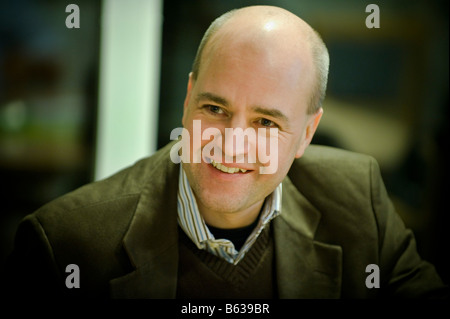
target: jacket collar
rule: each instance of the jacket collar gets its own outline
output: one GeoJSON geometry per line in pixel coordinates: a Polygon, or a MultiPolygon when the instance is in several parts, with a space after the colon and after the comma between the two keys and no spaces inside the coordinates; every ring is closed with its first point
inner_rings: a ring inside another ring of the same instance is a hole
{"type": "MultiPolygon", "coordinates": [[[[178,262],[178,233],[176,200],[179,166],[170,162],[167,167],[154,170],[155,176],[143,190],[134,215],[124,239],[124,247],[135,270],[128,274],[110,281],[111,297],[116,298],[176,298],[178,262]]],[[[320,213],[298,190],[286,176],[283,186],[282,214],[273,221],[276,256],[277,285],[280,298],[338,298],[340,294],[342,267],[342,252],[340,247],[315,241],[314,236],[320,221],[320,213]]]]}
{"type": "Polygon", "coordinates": [[[152,173],[152,178],[143,190],[132,220],[123,241],[123,245],[135,270],[128,274],[110,281],[111,298],[131,298],[135,299],[148,298],[175,298],[176,294],[178,263],[178,235],[177,212],[177,196],[179,165],[175,165],[168,160],[167,168],[156,165],[152,173]]]}
{"type": "Polygon", "coordinates": [[[279,298],[340,298],[342,266],[342,252],[341,247],[320,242],[314,240],[321,217],[320,213],[298,190],[287,176],[283,182],[282,214],[277,218],[273,222],[276,257],[276,274],[279,298]]]}

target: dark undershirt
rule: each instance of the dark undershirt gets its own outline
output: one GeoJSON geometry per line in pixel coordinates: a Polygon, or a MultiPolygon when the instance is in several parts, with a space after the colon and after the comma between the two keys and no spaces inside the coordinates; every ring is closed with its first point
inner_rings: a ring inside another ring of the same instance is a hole
{"type": "Polygon", "coordinates": [[[234,245],[236,250],[239,251],[251,233],[257,225],[260,217],[259,214],[253,223],[247,226],[240,228],[230,229],[226,229],[218,228],[208,225],[207,225],[211,233],[214,235],[215,239],[227,239],[231,241],[234,245]]]}

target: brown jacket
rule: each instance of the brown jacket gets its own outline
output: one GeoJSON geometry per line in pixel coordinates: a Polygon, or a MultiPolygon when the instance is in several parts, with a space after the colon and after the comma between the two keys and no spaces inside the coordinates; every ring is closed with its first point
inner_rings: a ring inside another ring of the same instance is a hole
{"type": "MultiPolygon", "coordinates": [[[[178,257],[177,197],[179,166],[171,162],[169,155],[171,143],[151,157],[145,159],[105,180],[86,185],[48,204],[25,218],[18,229],[15,249],[8,262],[4,273],[6,293],[33,296],[85,296],[107,298],[174,298],[176,294],[178,257]],[[66,288],[65,281],[70,272],[65,271],[68,264],[77,264],[80,271],[80,288],[66,288]]],[[[448,288],[443,285],[433,266],[421,259],[416,250],[414,238],[395,212],[384,187],[376,162],[370,157],[336,149],[311,145],[301,159],[296,160],[283,183],[282,214],[272,222],[275,245],[275,266],[279,298],[366,298],[389,297],[448,297],[448,288]],[[380,288],[367,288],[365,279],[373,273],[365,270],[370,263],[379,266],[380,288]]]]}

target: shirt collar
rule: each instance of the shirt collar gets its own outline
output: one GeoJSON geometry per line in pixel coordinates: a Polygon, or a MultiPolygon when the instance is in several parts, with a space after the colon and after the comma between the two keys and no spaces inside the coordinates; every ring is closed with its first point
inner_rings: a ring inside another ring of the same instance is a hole
{"type": "Polygon", "coordinates": [[[177,206],[178,212],[178,223],[187,235],[199,249],[205,249],[216,255],[222,257],[228,261],[233,263],[237,263],[251,247],[261,232],[270,221],[281,213],[282,184],[280,183],[276,188],[266,199],[257,225],[239,252],[235,250],[233,244],[227,240],[216,240],[213,235],[209,230],[203,218],[200,213],[192,190],[184,170],[181,165],[180,169],[177,206]]]}

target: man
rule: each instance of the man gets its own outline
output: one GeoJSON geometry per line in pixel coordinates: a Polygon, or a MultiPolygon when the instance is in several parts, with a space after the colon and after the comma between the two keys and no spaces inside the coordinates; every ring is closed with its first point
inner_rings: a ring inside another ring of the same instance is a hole
{"type": "Polygon", "coordinates": [[[201,43],[188,82],[182,122],[185,130],[180,148],[173,143],[147,158],[105,180],[85,186],[50,203],[24,219],[17,232],[16,246],[6,268],[7,287],[15,294],[24,295],[82,296],[124,298],[365,298],[388,297],[447,297],[448,292],[432,266],[418,257],[412,233],[405,229],[388,198],[375,161],[369,157],[326,147],[308,146],[320,121],[328,71],[328,53],[318,34],[300,18],[283,9],[267,6],[253,6],[229,12],[216,20],[207,31],[201,43]],[[226,129],[240,129],[248,133],[242,144],[226,138],[226,129]],[[173,163],[173,155],[179,151],[184,162],[180,165],[173,163]],[[263,170],[274,163],[277,167],[268,173],[263,170]],[[258,155],[265,154],[269,145],[269,161],[258,155]],[[195,141],[200,131],[202,139],[195,141]]]}

